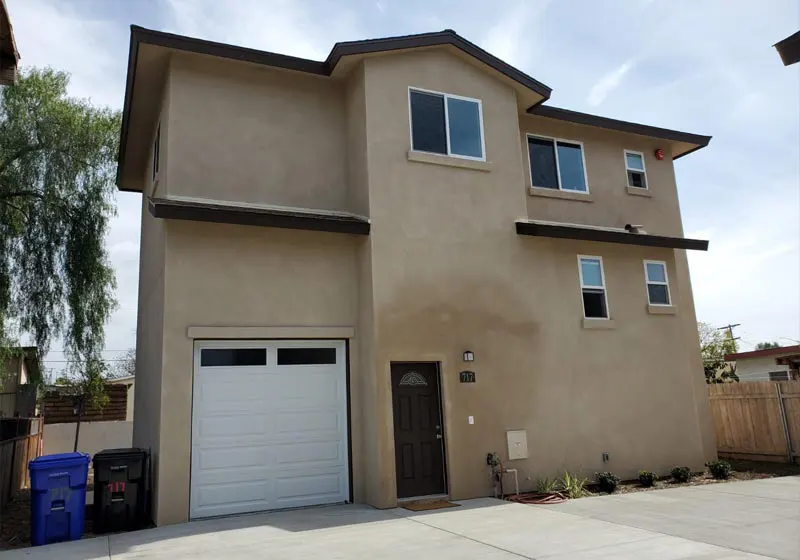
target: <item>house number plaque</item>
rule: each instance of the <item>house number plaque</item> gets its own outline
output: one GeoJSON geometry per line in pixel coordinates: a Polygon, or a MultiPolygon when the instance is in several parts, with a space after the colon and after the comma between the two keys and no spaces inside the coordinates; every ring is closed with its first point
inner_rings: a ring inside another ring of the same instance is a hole
{"type": "Polygon", "coordinates": [[[461,384],[462,383],[476,383],[476,375],[474,371],[461,371],[459,374],[461,384]]]}

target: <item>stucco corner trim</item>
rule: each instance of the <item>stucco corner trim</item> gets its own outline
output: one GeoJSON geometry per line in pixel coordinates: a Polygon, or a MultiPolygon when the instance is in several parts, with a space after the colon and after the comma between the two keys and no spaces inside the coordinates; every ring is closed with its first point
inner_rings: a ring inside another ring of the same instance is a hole
{"type": "Polygon", "coordinates": [[[491,162],[482,161],[467,159],[444,155],[433,154],[409,150],[407,154],[408,161],[447,166],[486,172],[491,171],[492,166],[491,162]]]}
{"type": "Polygon", "coordinates": [[[626,188],[627,194],[637,196],[648,197],[652,197],[652,194],[649,189],[645,189],[636,187],[627,186],[626,188]]]}
{"type": "Polygon", "coordinates": [[[529,193],[531,196],[535,196],[585,202],[594,202],[594,198],[591,194],[587,193],[574,192],[552,189],[536,187],[529,187],[529,193]]]}
{"type": "Polygon", "coordinates": [[[616,328],[614,320],[608,319],[584,318],[582,321],[582,328],[586,329],[595,330],[611,330],[616,328]]]}
{"type": "Polygon", "coordinates": [[[191,339],[350,339],[355,338],[355,327],[347,326],[190,326],[187,330],[187,336],[191,339]]]}
{"type": "Polygon", "coordinates": [[[647,307],[648,313],[654,315],[677,315],[677,306],[653,305],[649,304],[647,307]]]}

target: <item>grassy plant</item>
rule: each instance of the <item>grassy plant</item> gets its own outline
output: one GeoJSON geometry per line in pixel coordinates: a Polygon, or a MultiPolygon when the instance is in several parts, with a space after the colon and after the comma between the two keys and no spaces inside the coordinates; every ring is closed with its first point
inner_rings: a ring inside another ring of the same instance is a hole
{"type": "Polygon", "coordinates": [[[722,480],[730,478],[732,471],[732,467],[730,463],[726,461],[718,460],[720,461],[716,461],[710,462],[706,464],[712,476],[716,479],[722,480]]]}
{"type": "Polygon", "coordinates": [[[671,471],[671,476],[676,482],[683,483],[689,482],[691,478],[691,471],[689,467],[683,466],[675,466],[671,471]]]}
{"type": "Polygon", "coordinates": [[[559,490],[565,494],[569,498],[580,498],[586,494],[585,487],[588,481],[586,478],[580,478],[566,471],[565,471],[564,475],[558,482],[559,490]]]}
{"type": "Polygon", "coordinates": [[[641,470],[638,477],[640,484],[645,487],[652,487],[658,478],[656,474],[652,472],[641,470]]]}
{"type": "Polygon", "coordinates": [[[558,491],[559,485],[558,480],[545,477],[537,481],[537,492],[542,493],[550,493],[558,491]]]}
{"type": "Polygon", "coordinates": [[[616,475],[610,472],[599,472],[594,475],[601,491],[608,493],[613,493],[616,489],[621,479],[616,475]]]}

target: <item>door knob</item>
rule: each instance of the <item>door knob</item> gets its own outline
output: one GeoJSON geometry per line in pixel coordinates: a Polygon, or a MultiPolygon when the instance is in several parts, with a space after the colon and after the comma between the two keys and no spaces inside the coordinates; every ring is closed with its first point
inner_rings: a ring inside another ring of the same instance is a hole
{"type": "Polygon", "coordinates": [[[436,439],[442,439],[442,435],[440,434],[436,434],[436,439]]]}

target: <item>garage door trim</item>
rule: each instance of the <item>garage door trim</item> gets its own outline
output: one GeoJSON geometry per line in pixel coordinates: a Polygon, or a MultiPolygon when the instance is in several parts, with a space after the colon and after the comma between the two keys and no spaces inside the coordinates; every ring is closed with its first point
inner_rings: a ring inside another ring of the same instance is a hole
{"type": "MultiPolygon", "coordinates": [[[[276,365],[277,348],[329,347],[337,348],[343,346],[344,374],[344,433],[346,449],[345,503],[353,503],[353,457],[351,397],[350,342],[349,338],[330,337],[304,338],[298,337],[291,339],[279,337],[243,340],[245,339],[227,339],[223,338],[207,339],[194,339],[191,392],[190,431],[189,501],[188,508],[189,520],[232,515],[237,513],[224,513],[217,516],[208,516],[192,515],[193,485],[192,487],[193,465],[195,458],[194,440],[195,404],[195,395],[197,376],[201,367],[201,350],[211,348],[228,348],[232,349],[253,348],[267,348],[267,367],[270,367],[270,358],[272,358],[272,365],[276,365]],[[330,343],[337,343],[332,347],[330,343]]],[[[286,508],[275,508],[264,511],[274,511],[278,509],[291,509],[305,506],[291,506],[286,508]]],[[[340,367],[338,356],[336,366],[340,367]]]]}

